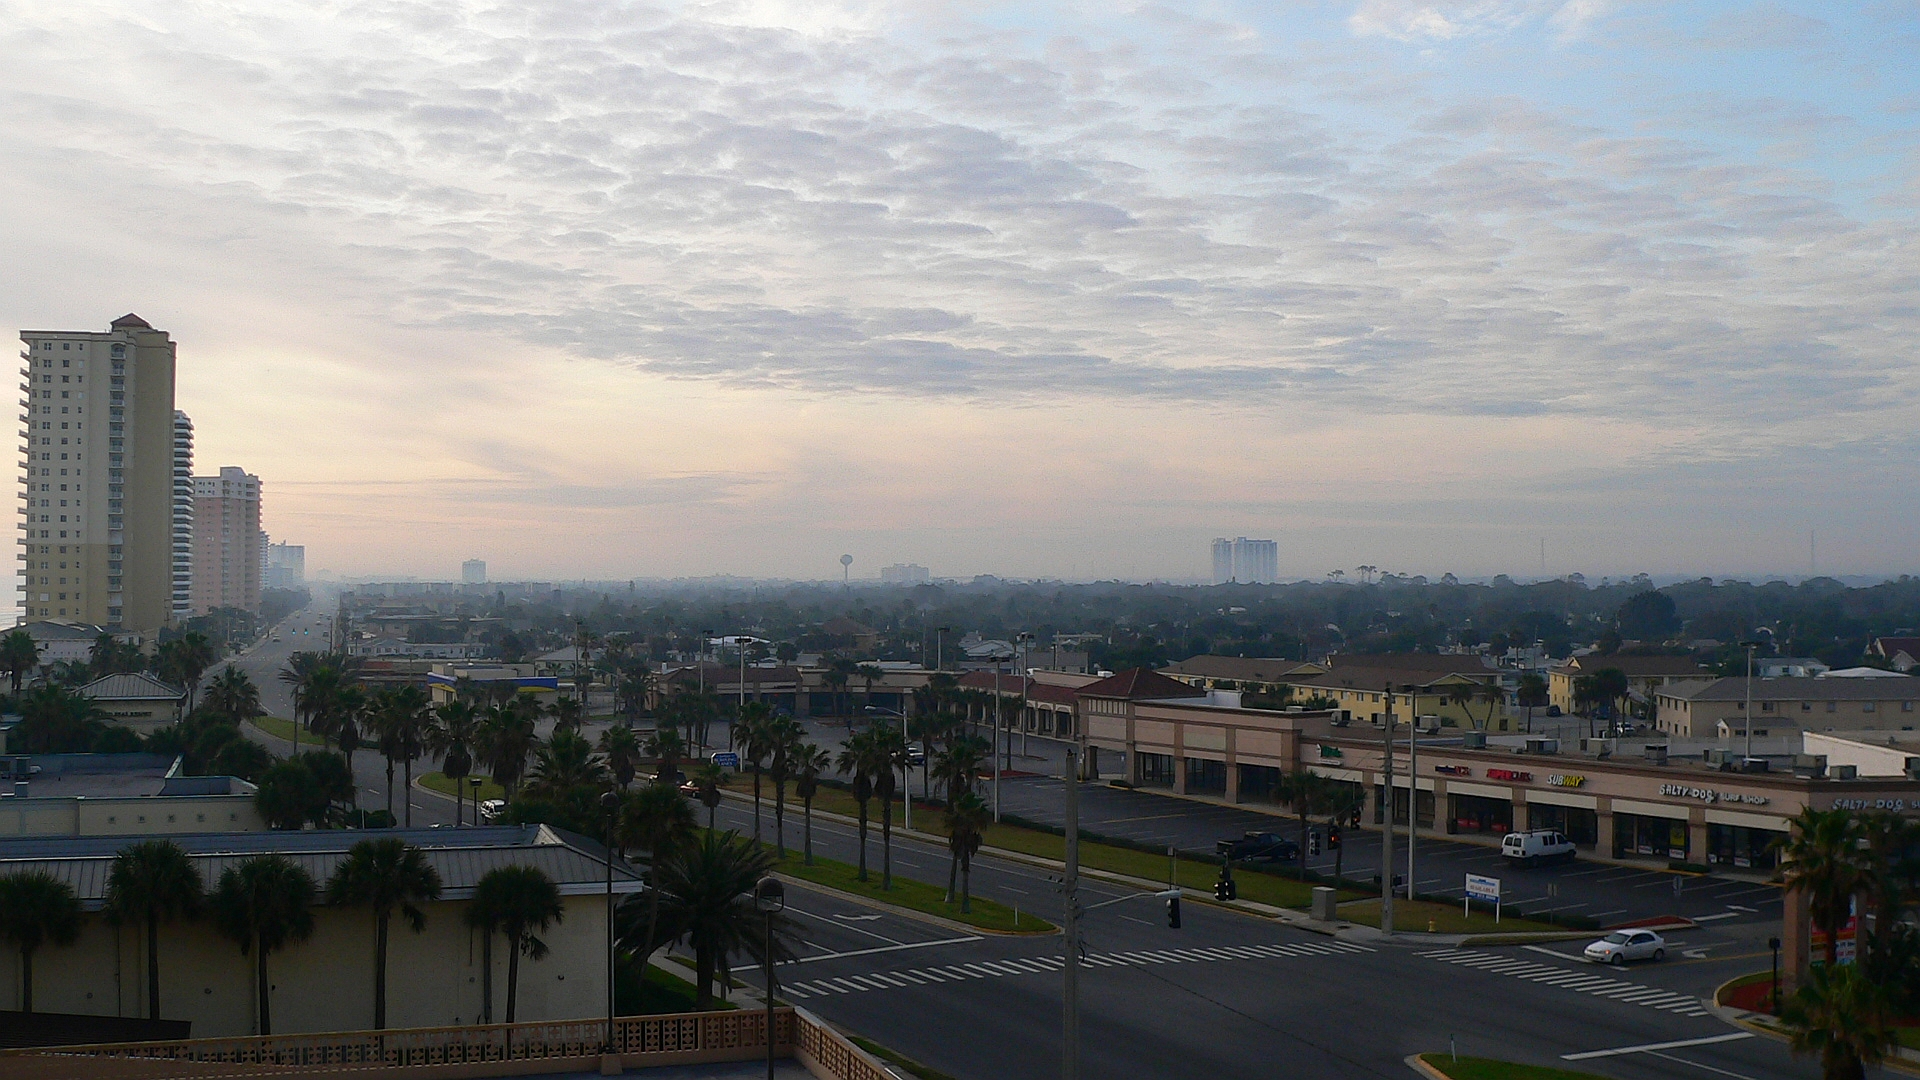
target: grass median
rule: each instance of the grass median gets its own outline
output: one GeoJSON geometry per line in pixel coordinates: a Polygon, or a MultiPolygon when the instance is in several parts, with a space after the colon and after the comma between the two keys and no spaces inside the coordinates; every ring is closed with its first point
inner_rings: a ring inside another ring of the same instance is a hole
{"type": "Polygon", "coordinates": [[[936,885],[893,874],[891,889],[882,890],[879,866],[880,849],[877,840],[869,850],[869,880],[860,882],[856,866],[816,856],[810,866],[797,851],[775,864],[777,872],[840,892],[936,916],[986,930],[1005,933],[1036,934],[1053,931],[1055,925],[1032,913],[977,896],[971,898],[971,912],[962,912],[958,901],[947,903],[944,884],[936,885]]]}
{"type": "MultiPolygon", "coordinates": [[[[265,715],[253,718],[250,723],[269,735],[291,742],[295,737],[295,726],[292,721],[265,715]]],[[[301,745],[311,745],[318,749],[318,737],[309,732],[299,731],[301,745]]]]}
{"type": "MultiPolygon", "coordinates": [[[[1513,916],[1505,916],[1496,924],[1493,912],[1477,910],[1466,916],[1458,905],[1428,901],[1409,901],[1400,896],[1394,902],[1394,927],[1397,931],[1451,933],[1492,933],[1501,932],[1522,933],[1564,931],[1564,927],[1513,916]]],[[[1339,916],[1342,920],[1368,926],[1379,926],[1381,901],[1377,898],[1340,905],[1339,916]]]]}
{"type": "MultiPolygon", "coordinates": [[[[419,776],[416,781],[423,787],[441,794],[472,800],[473,793],[469,777],[456,780],[446,777],[442,772],[434,771],[419,776]]],[[[479,800],[504,799],[505,789],[489,778],[481,777],[479,800]]]]}
{"type": "Polygon", "coordinates": [[[1452,1080],[1606,1080],[1597,1074],[1475,1057],[1455,1057],[1446,1053],[1427,1053],[1419,1056],[1422,1062],[1452,1080]]]}
{"type": "MultiPolygon", "coordinates": [[[[1168,881],[1170,872],[1179,886],[1210,893],[1220,871],[1217,862],[1182,857],[1171,866],[1166,855],[1082,838],[1079,848],[1081,866],[1158,882],[1168,881]]],[[[1256,869],[1241,864],[1235,874],[1239,899],[1302,911],[1309,907],[1314,883],[1286,877],[1271,869],[1256,869]]],[[[985,846],[1053,860],[1064,860],[1065,836],[1050,831],[1003,823],[989,826],[984,838],[985,846]]],[[[857,818],[859,805],[846,790],[822,786],[813,803],[816,810],[857,818]]],[[[943,808],[914,799],[914,830],[943,836],[947,835],[943,808]]],[[[763,816],[771,820],[773,785],[762,779],[763,816]]],[[[731,790],[751,794],[751,777],[733,777],[727,786],[731,790]]],[[[789,789],[788,810],[790,824],[800,816],[800,806],[789,789]]],[[[880,802],[869,802],[869,815],[877,830],[880,817],[880,802]]],[[[895,826],[902,825],[903,802],[892,801],[895,826]]],[[[1343,890],[1338,895],[1341,901],[1360,899],[1364,894],[1343,890]]]]}

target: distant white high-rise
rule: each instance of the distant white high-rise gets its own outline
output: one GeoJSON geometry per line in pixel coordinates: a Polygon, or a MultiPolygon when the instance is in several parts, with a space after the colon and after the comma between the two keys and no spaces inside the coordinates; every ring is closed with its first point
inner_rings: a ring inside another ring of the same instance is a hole
{"type": "Polygon", "coordinates": [[[476,559],[470,559],[463,562],[462,567],[462,581],[466,584],[485,584],[487,580],[487,565],[484,560],[476,559]]]}
{"type": "Polygon", "coordinates": [[[1213,580],[1215,584],[1236,583],[1272,583],[1277,581],[1277,541],[1271,540],[1251,539],[1240,537],[1232,540],[1216,537],[1212,542],[1213,580]]]}
{"type": "Polygon", "coordinates": [[[298,590],[305,585],[304,564],[304,546],[275,541],[268,547],[268,562],[265,583],[268,588],[298,590]]]}
{"type": "Polygon", "coordinates": [[[915,564],[900,563],[881,568],[880,577],[881,583],[904,584],[914,584],[930,582],[930,573],[929,568],[915,564]]]}

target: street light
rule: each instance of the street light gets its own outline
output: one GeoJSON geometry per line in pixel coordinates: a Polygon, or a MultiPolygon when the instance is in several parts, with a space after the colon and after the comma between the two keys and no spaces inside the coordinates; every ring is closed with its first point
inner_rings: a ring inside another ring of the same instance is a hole
{"type": "Polygon", "coordinates": [[[605,851],[606,875],[605,883],[606,947],[606,1016],[604,1054],[614,1054],[615,987],[613,869],[615,831],[621,799],[617,792],[609,790],[600,797],[601,808],[607,813],[607,833],[605,851]]]}
{"type": "Polygon", "coordinates": [[[479,796],[483,780],[479,777],[475,776],[468,778],[473,800],[473,823],[476,827],[481,823],[479,808],[480,803],[479,796]]]}
{"type": "Polygon", "coordinates": [[[869,705],[863,710],[870,714],[881,714],[898,717],[903,741],[903,752],[901,760],[904,813],[903,827],[910,831],[912,827],[911,819],[910,760],[911,745],[908,740],[907,717],[904,711],[869,705]]]}
{"type": "Polygon", "coordinates": [[[777,877],[769,876],[758,881],[754,893],[754,907],[764,915],[764,947],[763,951],[767,1079],[774,1080],[774,985],[772,931],[774,917],[783,910],[785,905],[784,886],[777,877]]]}

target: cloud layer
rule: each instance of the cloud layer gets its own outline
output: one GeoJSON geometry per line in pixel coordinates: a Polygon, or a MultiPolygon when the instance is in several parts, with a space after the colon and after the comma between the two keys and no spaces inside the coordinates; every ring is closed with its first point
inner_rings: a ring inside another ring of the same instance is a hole
{"type": "MultiPolygon", "coordinates": [[[[10,68],[3,84],[15,251],[54,235],[80,265],[129,249],[199,289],[384,346],[337,359],[353,373],[400,362],[456,388],[477,367],[536,388],[570,358],[661,384],[711,385],[747,410],[868,396],[927,413],[1037,408],[1067,425],[1078,410],[1148,407],[1171,415],[1129,438],[1190,446],[1178,413],[1232,413],[1239,423],[1363,424],[1385,415],[1501,433],[1523,418],[1588,428],[1625,422],[1649,438],[1595,450],[1632,476],[1658,462],[1768,464],[1783,446],[1870,454],[1905,445],[1919,413],[1916,210],[1914,120],[1872,108],[1901,96],[1865,55],[1852,68],[1883,77],[1852,114],[1787,87],[1755,96],[1733,67],[1719,86],[1612,87],[1611,98],[1540,74],[1561,65],[1585,79],[1650,33],[1666,48],[1784,49],[1816,35],[1771,9],[1733,26],[1663,27],[1600,3],[1366,1],[1336,17],[1278,26],[1227,8],[1187,17],[1148,7],[1093,22],[1064,10],[970,22],[907,5],[805,9],[552,0],[544,3],[0,4],[10,68]]],[[[621,497],[579,492],[567,465],[522,448],[507,476],[546,475],[557,504],[598,507],[621,497]]],[[[501,483],[498,465],[439,435],[420,451],[473,482],[501,483]]],[[[690,498],[683,477],[638,469],[614,483],[641,504],[690,498]]],[[[1393,462],[1373,459],[1356,476],[1389,474],[1393,462]]]]}

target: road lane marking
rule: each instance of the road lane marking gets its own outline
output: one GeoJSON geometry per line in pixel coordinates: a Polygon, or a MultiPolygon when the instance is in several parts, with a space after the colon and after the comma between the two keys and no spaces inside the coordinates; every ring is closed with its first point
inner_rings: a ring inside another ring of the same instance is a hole
{"type": "Polygon", "coordinates": [[[859,927],[850,925],[837,918],[815,914],[796,907],[790,907],[789,910],[793,913],[820,920],[841,929],[861,934],[882,940],[894,945],[906,944],[896,939],[859,927]]]}
{"type": "Polygon", "coordinates": [[[1562,953],[1552,949],[1540,946],[1530,945],[1522,947],[1528,951],[1555,957],[1561,959],[1584,963],[1584,957],[1571,954],[1562,953]]]}
{"type": "Polygon", "coordinates": [[[1699,1000],[1664,989],[1644,986],[1594,974],[1587,974],[1503,956],[1458,949],[1440,949],[1415,954],[1461,967],[1522,979],[1590,995],[1647,1007],[1662,1008],[1675,1014],[1698,1018],[1710,1015],[1699,1000]]]}
{"type": "Polygon", "coordinates": [[[921,948],[979,941],[984,939],[978,936],[964,936],[952,938],[921,942],[905,943],[859,950],[843,951],[803,957],[794,962],[804,963],[921,948]]]}
{"type": "Polygon", "coordinates": [[[1624,1055],[1723,1043],[1754,1038],[1751,1032],[1735,1032],[1715,1036],[1614,1048],[1560,1055],[1562,1060],[1577,1061],[1624,1055]]]}

